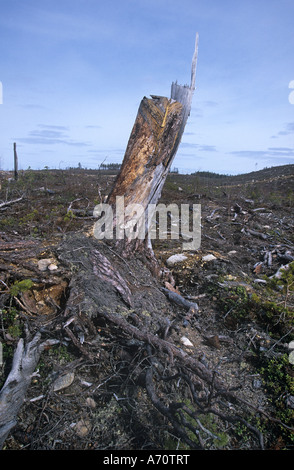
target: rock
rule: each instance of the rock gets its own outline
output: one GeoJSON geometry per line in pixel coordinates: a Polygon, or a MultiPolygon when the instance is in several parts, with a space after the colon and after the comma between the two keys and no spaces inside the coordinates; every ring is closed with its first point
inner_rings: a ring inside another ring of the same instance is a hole
{"type": "Polygon", "coordinates": [[[53,271],[58,269],[57,265],[53,263],[52,263],[48,265],[48,269],[49,271],[53,271]]]}
{"type": "Polygon", "coordinates": [[[286,406],[289,408],[294,409],[294,396],[290,395],[288,395],[286,399],[286,406]]]}
{"type": "Polygon", "coordinates": [[[89,407],[93,409],[96,408],[96,403],[94,399],[90,397],[88,397],[87,396],[86,403],[89,407]]]}
{"type": "Polygon", "coordinates": [[[46,258],[38,261],[38,268],[39,270],[44,272],[45,271],[48,269],[51,271],[58,269],[57,265],[55,264],[54,259],[50,258],[46,258]]]}
{"type": "Polygon", "coordinates": [[[49,265],[52,264],[53,260],[51,259],[42,259],[38,261],[38,269],[41,271],[45,271],[47,270],[49,265]]]}
{"type": "Polygon", "coordinates": [[[231,256],[237,254],[237,251],[236,250],[232,250],[228,252],[228,255],[231,256]]]}
{"type": "Polygon", "coordinates": [[[189,347],[194,347],[193,343],[186,337],[184,336],[181,337],[181,342],[184,346],[189,347]]]}
{"type": "Polygon", "coordinates": [[[206,255],[202,257],[202,261],[207,262],[217,259],[213,254],[209,254],[207,255],[206,255]]]}
{"type": "Polygon", "coordinates": [[[253,388],[256,389],[260,389],[262,386],[262,381],[259,379],[254,379],[252,383],[253,388]]]}
{"type": "Polygon", "coordinates": [[[55,391],[59,391],[70,386],[72,384],[75,377],[74,373],[72,372],[70,372],[68,373],[60,376],[54,381],[53,386],[53,390],[55,391]]]}
{"type": "Polygon", "coordinates": [[[217,348],[215,349],[220,349],[220,342],[219,337],[218,335],[214,335],[210,337],[208,337],[206,338],[206,342],[212,347],[217,348]]]}
{"type": "Polygon", "coordinates": [[[75,428],[77,435],[82,438],[83,437],[87,436],[91,430],[91,424],[89,420],[82,419],[76,423],[75,428]]]}
{"type": "Polygon", "coordinates": [[[177,254],[170,256],[166,261],[167,266],[172,267],[170,266],[174,266],[177,263],[185,261],[185,260],[189,258],[186,255],[182,254],[177,254]]]}

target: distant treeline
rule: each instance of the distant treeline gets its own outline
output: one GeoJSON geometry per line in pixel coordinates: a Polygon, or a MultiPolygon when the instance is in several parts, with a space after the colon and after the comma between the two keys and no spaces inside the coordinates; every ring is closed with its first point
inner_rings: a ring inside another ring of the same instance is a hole
{"type": "Polygon", "coordinates": [[[226,178],[230,175],[220,174],[208,171],[198,171],[191,174],[194,175],[205,178],[214,178],[212,179],[218,178],[220,179],[226,177],[226,178]]]}
{"type": "Polygon", "coordinates": [[[99,168],[99,169],[104,170],[119,170],[121,168],[121,164],[119,163],[101,163],[100,167],[99,168]]]}

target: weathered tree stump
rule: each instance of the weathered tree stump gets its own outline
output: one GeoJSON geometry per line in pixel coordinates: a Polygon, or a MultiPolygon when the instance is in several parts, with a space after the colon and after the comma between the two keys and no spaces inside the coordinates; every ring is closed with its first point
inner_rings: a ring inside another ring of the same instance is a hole
{"type": "MultiPolygon", "coordinates": [[[[181,141],[185,126],[190,113],[193,94],[195,87],[196,68],[198,51],[198,33],[197,35],[192,63],[191,80],[190,86],[182,86],[172,82],[170,100],[166,97],[151,95],[151,98],[144,97],[140,104],[136,119],[130,136],[120,172],[108,197],[107,202],[113,210],[108,221],[112,232],[122,253],[127,254],[140,249],[140,245],[151,248],[149,241],[148,232],[152,215],[152,211],[160,198],[163,186],[181,141]],[[126,236],[124,229],[129,226],[128,235],[126,236]]],[[[95,237],[100,238],[102,220],[96,224],[95,237]]],[[[104,207],[97,206],[97,215],[103,211],[104,207]]]]}

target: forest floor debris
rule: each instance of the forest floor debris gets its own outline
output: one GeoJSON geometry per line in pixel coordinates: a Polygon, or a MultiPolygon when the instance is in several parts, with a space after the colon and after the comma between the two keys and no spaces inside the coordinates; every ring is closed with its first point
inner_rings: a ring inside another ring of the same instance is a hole
{"type": "MultiPolygon", "coordinates": [[[[15,426],[4,445],[4,449],[186,449],[194,447],[208,449],[293,449],[293,418],[294,374],[289,345],[294,338],[294,223],[293,216],[294,194],[294,169],[292,164],[234,177],[200,173],[193,175],[169,174],[160,202],[201,203],[202,223],[201,247],[195,252],[182,252],[181,240],[154,240],[153,247],[160,264],[171,269],[175,284],[157,285],[141,260],[122,260],[107,246],[102,244],[97,263],[104,257],[118,263],[127,283],[121,293],[124,297],[124,308],[113,293],[101,290],[100,302],[112,294],[115,309],[97,318],[89,318],[78,290],[72,289],[73,280],[87,268],[87,241],[95,220],[90,213],[112,187],[113,175],[106,172],[86,170],[60,170],[24,171],[17,182],[9,180],[10,174],[2,171],[0,226],[1,339],[4,362],[0,370],[1,388],[10,370],[13,352],[27,329],[32,333],[40,330],[45,340],[54,339],[42,353],[15,426]],[[188,370],[179,366],[182,355],[189,358],[191,368],[196,364],[211,372],[217,382],[220,378],[227,386],[223,392],[211,383],[210,387],[188,370]],[[140,335],[140,331],[149,331],[159,348],[166,344],[167,358],[160,353],[156,356],[140,335]],[[230,389],[239,395],[240,402],[228,401],[230,389]],[[169,263],[171,257],[183,254],[174,265],[169,263]],[[200,404],[196,416],[192,405],[196,400],[200,404]],[[121,329],[122,325],[129,329],[129,336],[121,329]],[[191,429],[197,429],[197,440],[191,429]]],[[[94,289],[89,278],[88,295],[94,289]]]]}

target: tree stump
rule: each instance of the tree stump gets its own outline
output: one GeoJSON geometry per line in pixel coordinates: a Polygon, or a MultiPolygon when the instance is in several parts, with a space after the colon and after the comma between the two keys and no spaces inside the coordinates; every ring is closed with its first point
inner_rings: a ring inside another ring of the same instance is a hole
{"type": "MultiPolygon", "coordinates": [[[[130,136],[120,171],[107,200],[107,204],[111,209],[106,216],[106,223],[109,229],[109,238],[116,238],[117,246],[126,257],[131,252],[139,250],[143,246],[151,248],[148,232],[152,217],[152,213],[161,195],[162,189],[180,143],[190,111],[195,84],[196,68],[198,52],[198,35],[197,33],[194,53],[192,61],[191,80],[190,86],[182,86],[172,82],[170,100],[166,97],[151,95],[151,98],[144,97],[140,104],[136,119],[130,136]],[[127,237],[125,232],[125,228],[129,228],[127,237]]],[[[101,228],[105,221],[100,219],[95,225],[94,234],[98,239],[102,237],[101,228]]],[[[96,207],[96,215],[100,216],[105,209],[105,204],[96,207]]]]}

